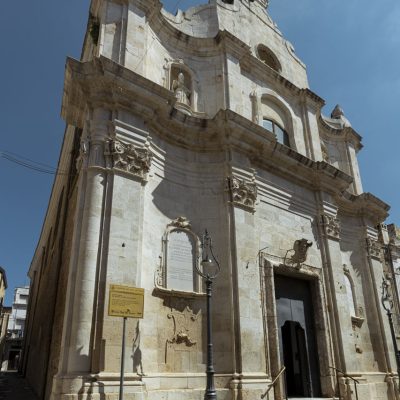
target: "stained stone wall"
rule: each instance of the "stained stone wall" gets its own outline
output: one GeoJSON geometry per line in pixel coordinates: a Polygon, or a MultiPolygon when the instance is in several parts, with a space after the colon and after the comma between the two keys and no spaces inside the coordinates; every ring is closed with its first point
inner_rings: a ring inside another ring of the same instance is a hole
{"type": "MultiPolygon", "coordinates": [[[[305,68],[266,11],[264,1],[235,0],[233,5],[217,0],[172,16],[155,0],[93,0],[82,61],[67,59],[62,111],[67,127],[59,168],[70,170],[69,176],[57,175],[39,243],[31,265],[32,295],[24,359],[24,372],[41,398],[55,400],[118,399],[122,320],[107,315],[109,286],[116,283],[145,289],[144,319],[128,319],[125,366],[125,399],[190,399],[203,397],[205,384],[206,330],[204,286],[196,275],[204,229],[208,229],[222,270],[214,283],[212,316],[214,347],[215,383],[219,399],[258,399],[280,372],[284,355],[275,279],[306,282],[313,305],[312,321],[318,365],[314,373],[322,392],[310,394],[327,398],[355,399],[349,375],[359,381],[358,390],[363,399],[399,399],[395,391],[397,377],[388,323],[380,302],[381,283],[387,269],[377,226],[387,217],[388,205],[362,189],[356,153],[361,149],[361,138],[337,105],[330,118],[320,114],[324,101],[309,89],[305,68]],[[274,133],[263,128],[263,118],[270,119],[288,133],[289,147],[279,142],[274,133]],[[173,240],[175,233],[191,239],[180,252],[173,240]],[[276,64],[272,66],[260,59],[259,44],[276,64]],[[56,209],[62,192],[64,197],[61,218],[56,209]],[[180,274],[173,270],[173,261],[183,269],[180,274]],[[46,249],[55,241],[53,253],[46,249]],[[172,284],[181,276],[183,284],[172,284]]],[[[269,394],[276,400],[284,398],[285,387],[281,378],[269,394]]]]}

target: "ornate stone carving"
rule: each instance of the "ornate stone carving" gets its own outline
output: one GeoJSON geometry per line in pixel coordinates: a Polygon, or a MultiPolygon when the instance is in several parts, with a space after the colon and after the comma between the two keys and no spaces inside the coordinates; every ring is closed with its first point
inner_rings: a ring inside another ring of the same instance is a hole
{"type": "Polygon", "coordinates": [[[301,264],[305,262],[306,261],[308,249],[312,246],[312,242],[310,242],[306,239],[300,239],[295,241],[293,248],[287,251],[284,263],[289,262],[287,263],[297,266],[295,267],[299,269],[301,268],[301,264]],[[289,252],[293,252],[289,259],[287,259],[287,255],[289,252]]]}
{"type": "Polygon", "coordinates": [[[228,186],[231,196],[233,204],[254,212],[257,198],[257,186],[255,182],[247,182],[244,180],[239,179],[235,177],[228,177],[228,186]]]}
{"type": "Polygon", "coordinates": [[[192,338],[190,333],[195,324],[195,322],[198,318],[198,314],[194,314],[192,310],[187,306],[182,312],[175,310],[168,314],[168,318],[172,320],[174,324],[174,328],[173,336],[169,339],[167,339],[167,343],[174,344],[172,343],[180,344],[184,344],[189,347],[194,345],[198,342],[192,338]]]}
{"type": "Polygon", "coordinates": [[[176,80],[173,80],[172,85],[172,90],[174,91],[177,101],[178,102],[188,106],[190,106],[190,100],[191,92],[187,86],[185,86],[185,77],[183,73],[179,71],[179,73],[176,80]]]}
{"type": "Polygon", "coordinates": [[[125,144],[117,140],[110,140],[108,144],[105,154],[112,157],[112,164],[113,168],[125,171],[141,178],[144,179],[149,171],[150,170],[152,155],[148,149],[142,148],[137,148],[131,144],[125,144]]]}
{"type": "Polygon", "coordinates": [[[375,240],[371,238],[367,238],[366,241],[367,245],[367,249],[370,257],[376,258],[379,259],[381,258],[382,247],[379,241],[375,240]]]}
{"type": "Polygon", "coordinates": [[[326,145],[326,144],[321,141],[321,149],[323,160],[328,163],[330,162],[330,159],[328,149],[326,145]]]}
{"type": "Polygon", "coordinates": [[[325,234],[329,237],[335,239],[340,239],[340,220],[337,218],[333,216],[325,214],[321,214],[321,224],[324,229],[325,234]]]}
{"type": "Polygon", "coordinates": [[[177,218],[169,223],[168,226],[176,227],[182,229],[191,229],[191,225],[189,220],[185,217],[181,216],[177,218]]]}

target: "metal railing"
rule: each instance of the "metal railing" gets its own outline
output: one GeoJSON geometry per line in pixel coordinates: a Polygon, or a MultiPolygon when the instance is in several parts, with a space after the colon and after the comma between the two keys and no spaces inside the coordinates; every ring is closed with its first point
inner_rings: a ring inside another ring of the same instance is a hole
{"type": "MultiPolygon", "coordinates": [[[[273,381],[269,384],[268,388],[264,394],[262,396],[261,394],[261,399],[264,399],[268,395],[270,391],[275,385],[284,372],[285,372],[286,368],[284,365],[280,370],[279,372],[273,381]]],[[[286,400],[287,400],[287,394],[285,389],[285,396],[286,400]]]]}
{"type": "Polygon", "coordinates": [[[340,386],[339,377],[338,373],[342,374],[342,377],[351,379],[354,383],[354,389],[356,397],[356,400],[358,400],[358,397],[357,384],[359,384],[359,381],[351,376],[347,374],[339,369],[335,367],[330,366],[328,367],[336,372],[336,377],[338,386],[339,396],[340,398],[340,386]]]}

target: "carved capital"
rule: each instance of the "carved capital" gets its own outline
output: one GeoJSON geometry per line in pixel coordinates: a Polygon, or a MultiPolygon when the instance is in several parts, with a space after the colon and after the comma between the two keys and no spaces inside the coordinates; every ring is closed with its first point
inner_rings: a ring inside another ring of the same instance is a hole
{"type": "Polygon", "coordinates": [[[379,241],[371,238],[367,238],[366,241],[368,253],[370,257],[378,259],[381,259],[382,250],[382,246],[379,241]]]}
{"type": "Polygon", "coordinates": [[[117,140],[111,140],[107,142],[105,155],[111,156],[112,166],[115,169],[123,171],[145,180],[148,172],[149,172],[151,164],[152,156],[151,152],[145,148],[138,148],[131,144],[125,144],[117,140]]]}
{"type": "Polygon", "coordinates": [[[327,214],[323,214],[322,213],[320,222],[324,230],[326,236],[333,239],[339,240],[340,238],[340,220],[337,218],[333,216],[327,214]]]}
{"type": "Polygon", "coordinates": [[[257,186],[255,182],[248,182],[244,180],[233,177],[228,177],[228,187],[231,197],[232,203],[237,206],[241,207],[249,211],[254,212],[257,198],[257,186]]]}

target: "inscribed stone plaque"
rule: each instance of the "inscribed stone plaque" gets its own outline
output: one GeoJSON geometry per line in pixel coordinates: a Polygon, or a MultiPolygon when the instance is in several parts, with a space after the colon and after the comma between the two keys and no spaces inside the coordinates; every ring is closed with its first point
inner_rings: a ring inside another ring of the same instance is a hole
{"type": "Polygon", "coordinates": [[[195,251],[195,245],[191,236],[187,233],[183,231],[178,230],[171,232],[168,238],[167,263],[166,268],[167,274],[167,288],[172,289],[186,291],[194,291],[194,273],[195,251]]]}
{"type": "Polygon", "coordinates": [[[143,318],[144,298],[144,289],[118,285],[110,285],[109,296],[109,306],[108,315],[111,316],[123,317],[136,318],[143,318]]]}

